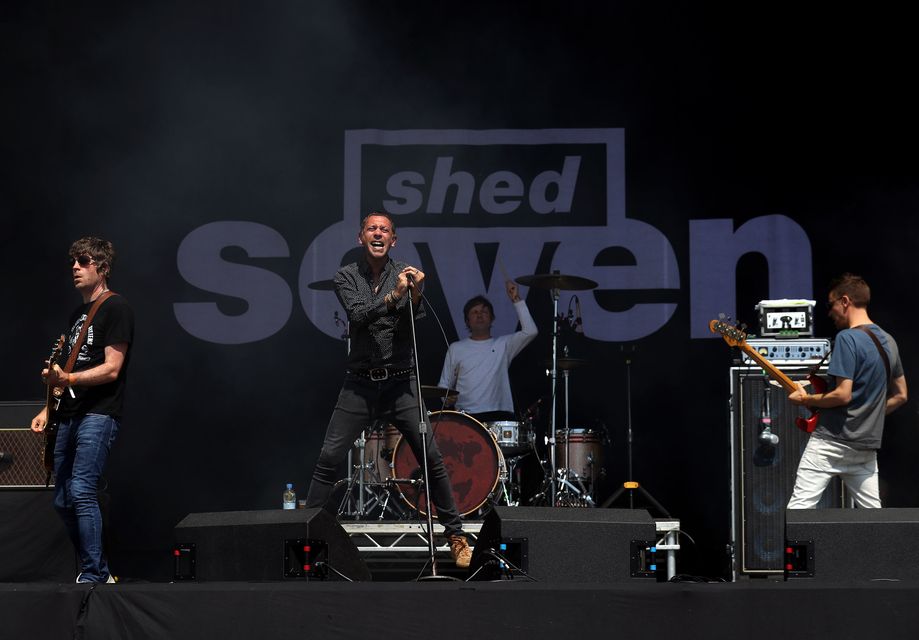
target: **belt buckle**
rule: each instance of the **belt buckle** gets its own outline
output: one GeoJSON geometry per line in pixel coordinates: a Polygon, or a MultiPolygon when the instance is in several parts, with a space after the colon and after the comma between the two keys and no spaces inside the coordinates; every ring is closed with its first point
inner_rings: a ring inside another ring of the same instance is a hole
{"type": "Polygon", "coordinates": [[[387,380],[389,376],[389,371],[385,368],[375,368],[368,371],[371,380],[377,382],[383,381],[387,380]]]}

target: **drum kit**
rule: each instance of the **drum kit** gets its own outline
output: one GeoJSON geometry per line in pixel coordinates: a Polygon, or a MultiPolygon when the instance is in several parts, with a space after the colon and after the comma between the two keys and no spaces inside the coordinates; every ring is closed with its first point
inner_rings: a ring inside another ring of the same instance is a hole
{"type": "MultiPolygon", "coordinates": [[[[570,356],[568,347],[559,348],[560,323],[566,320],[557,310],[561,290],[583,291],[595,288],[597,283],[588,279],[554,272],[520,277],[515,280],[520,285],[550,290],[553,302],[552,356],[546,360],[546,374],[551,380],[551,411],[543,442],[545,456],[541,455],[534,426],[535,406],[524,412],[520,419],[483,422],[464,412],[451,410],[429,411],[430,433],[441,453],[450,478],[458,510],[463,517],[484,515],[495,505],[543,505],[565,507],[593,507],[601,473],[604,434],[600,430],[569,426],[569,376],[572,371],[587,364],[586,360],[570,356]],[[542,479],[537,478],[535,494],[525,498],[520,463],[526,459],[537,459],[542,479]],[[556,424],[558,380],[563,380],[563,425],[556,424]]],[[[338,515],[358,519],[405,519],[428,513],[422,471],[405,439],[394,426],[379,422],[363,432],[353,445],[348,462],[352,475],[336,483],[343,491],[338,507],[338,515]]],[[[421,385],[422,396],[429,403],[446,405],[457,397],[456,390],[421,385]]],[[[568,322],[580,333],[580,313],[575,322],[569,310],[568,322]]],[[[329,289],[332,281],[312,284],[312,288],[329,289]]]]}

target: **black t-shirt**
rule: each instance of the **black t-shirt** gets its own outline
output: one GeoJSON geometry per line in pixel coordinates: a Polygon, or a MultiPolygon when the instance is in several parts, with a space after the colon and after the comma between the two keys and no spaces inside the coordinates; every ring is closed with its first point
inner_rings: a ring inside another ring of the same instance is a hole
{"type": "MultiPolygon", "coordinates": [[[[63,418],[93,413],[120,418],[130,356],[130,346],[133,341],[134,323],[133,310],[122,296],[114,295],[101,304],[89,328],[73,369],[77,371],[88,369],[102,364],[105,359],[105,347],[126,342],[129,348],[117,380],[103,385],[65,389],[57,415],[63,418]]],[[[67,347],[61,361],[66,362],[77,339],[93,302],[79,305],[71,316],[67,347]]]]}

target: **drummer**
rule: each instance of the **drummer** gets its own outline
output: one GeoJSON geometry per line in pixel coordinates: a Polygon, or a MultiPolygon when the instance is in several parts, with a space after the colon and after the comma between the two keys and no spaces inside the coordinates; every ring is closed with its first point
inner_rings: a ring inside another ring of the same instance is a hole
{"type": "Polygon", "coordinates": [[[483,296],[475,296],[464,305],[464,319],[470,334],[468,338],[452,343],[448,349],[438,386],[456,390],[458,395],[454,408],[466,412],[482,422],[514,420],[515,416],[508,371],[512,360],[536,337],[538,330],[524,300],[520,297],[516,283],[508,279],[505,284],[507,294],[517,314],[521,329],[513,334],[492,337],[491,330],[495,317],[492,303],[483,296]]]}

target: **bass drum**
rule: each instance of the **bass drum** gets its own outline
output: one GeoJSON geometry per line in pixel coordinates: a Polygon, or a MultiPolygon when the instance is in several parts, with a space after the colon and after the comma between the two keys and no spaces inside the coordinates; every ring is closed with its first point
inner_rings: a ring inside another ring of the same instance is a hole
{"type": "MultiPolygon", "coordinates": [[[[429,414],[430,430],[444,461],[458,511],[463,516],[473,513],[483,506],[495,489],[505,470],[504,457],[493,436],[485,426],[466,414],[454,411],[438,411],[429,414]]],[[[423,472],[404,436],[400,436],[393,455],[394,477],[398,479],[422,479],[423,472]]],[[[411,508],[426,514],[427,504],[426,498],[417,485],[399,484],[405,500],[411,508]]]]}

